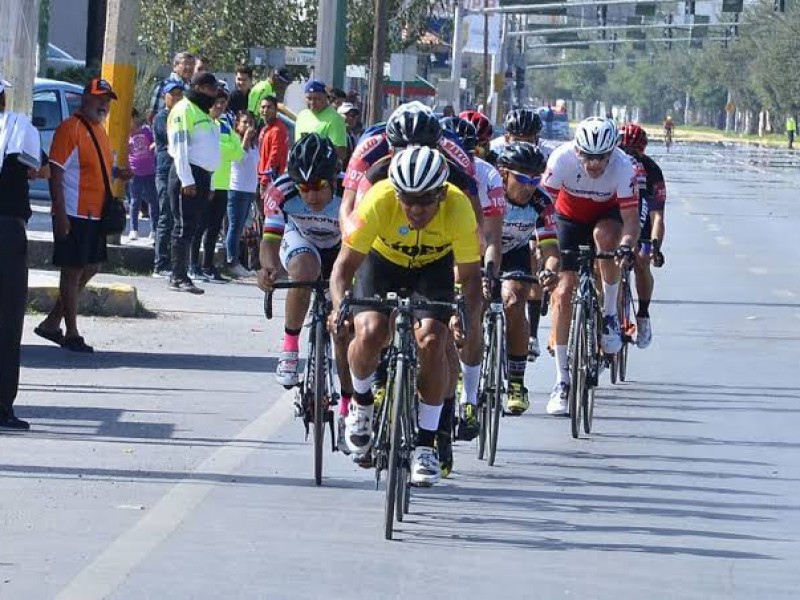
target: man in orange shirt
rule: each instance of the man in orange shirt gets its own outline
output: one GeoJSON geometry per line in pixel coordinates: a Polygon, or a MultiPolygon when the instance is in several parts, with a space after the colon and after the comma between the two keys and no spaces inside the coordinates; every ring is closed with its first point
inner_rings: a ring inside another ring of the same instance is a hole
{"type": "MultiPolygon", "coordinates": [[[[86,344],[77,327],[77,305],[80,292],[99,269],[99,264],[107,259],[106,240],[100,229],[100,222],[106,191],[101,169],[105,170],[110,181],[112,176],[113,158],[109,140],[102,123],[108,117],[111,101],[117,98],[109,83],[102,79],[93,79],[84,89],[80,108],[56,129],[50,151],[51,177],[49,184],[52,203],[54,245],[53,264],[61,268],[59,297],[50,313],[34,331],[38,335],[74,352],[93,352],[93,348],[86,344]],[[102,162],[88,129],[93,132],[101,151],[102,162]],[[64,319],[66,334],[59,328],[64,319]]],[[[130,178],[129,169],[119,169],[119,176],[124,179],[130,178]]]]}
{"type": "Polygon", "coordinates": [[[288,129],[277,115],[278,109],[278,99],[274,96],[267,96],[262,100],[259,108],[261,116],[265,124],[259,135],[259,158],[258,171],[261,190],[266,190],[269,184],[286,171],[289,151],[289,136],[288,129]]]}

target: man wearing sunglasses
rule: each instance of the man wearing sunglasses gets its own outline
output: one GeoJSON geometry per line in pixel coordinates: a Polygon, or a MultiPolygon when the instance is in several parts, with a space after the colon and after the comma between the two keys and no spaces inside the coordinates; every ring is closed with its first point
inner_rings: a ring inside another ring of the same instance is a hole
{"type": "MultiPolygon", "coordinates": [[[[338,217],[340,198],[334,194],[338,171],[338,158],[335,147],[329,140],[315,132],[300,139],[292,148],[288,161],[288,172],[269,185],[264,196],[265,221],[260,253],[261,269],[258,274],[258,286],[268,292],[283,270],[295,281],[313,281],[321,277],[328,278],[341,245],[341,234],[338,217]]],[[[310,303],[311,290],[297,288],[288,290],[285,309],[285,329],[282,350],[276,371],[276,381],[288,389],[298,384],[299,338],[310,303]]],[[[343,404],[348,406],[352,392],[345,339],[336,336],[333,341],[340,381],[343,404]]]]}
{"type": "MultiPolygon", "coordinates": [[[[617,315],[617,300],[621,262],[631,260],[640,232],[637,177],[631,159],[617,147],[618,131],[612,120],[591,116],[578,125],[574,143],[561,146],[550,155],[543,182],[545,189],[555,200],[557,233],[560,250],[577,251],[580,245],[593,245],[601,251],[618,253],[617,261],[599,260],[603,291],[603,325],[601,344],[603,351],[610,354],[618,352],[622,345],[619,321],[617,315]]],[[[566,415],[570,382],[567,352],[572,295],[577,283],[577,255],[562,253],[560,281],[553,295],[553,322],[557,376],[546,410],[550,415],[566,415]]]]}
{"type": "MultiPolygon", "coordinates": [[[[532,275],[531,242],[537,243],[544,260],[544,268],[537,274],[542,284],[550,288],[556,285],[559,260],[554,221],[554,208],[548,196],[538,188],[546,163],[545,155],[532,144],[525,142],[515,142],[504,147],[497,158],[497,166],[503,182],[506,200],[506,209],[503,224],[501,273],[518,272],[532,275]]],[[[529,297],[531,284],[524,282],[508,280],[503,282],[502,297],[506,318],[509,389],[507,407],[509,414],[520,415],[529,408],[528,391],[524,385],[524,381],[527,359],[529,325],[526,321],[526,301],[529,297]]]]}
{"type": "MultiPolygon", "coordinates": [[[[452,344],[448,324],[457,340],[465,345],[480,344],[481,292],[480,246],[475,215],[469,199],[455,187],[447,183],[448,165],[440,152],[426,147],[409,147],[393,155],[388,179],[374,185],[343,224],[343,246],[331,274],[332,324],[336,322],[341,302],[357,271],[355,295],[361,298],[395,292],[451,303],[454,298],[454,266],[463,287],[469,318],[468,324],[459,324],[449,311],[436,310],[420,312],[415,332],[419,348],[419,379],[418,432],[411,475],[413,485],[431,486],[440,479],[440,464],[434,448],[444,397],[451,385],[445,368],[448,344],[452,344]]],[[[389,315],[372,310],[362,310],[353,319],[355,335],[348,352],[354,391],[350,414],[346,421],[346,442],[354,454],[364,454],[371,446],[374,398],[371,386],[382,349],[389,338],[389,315]]]]}

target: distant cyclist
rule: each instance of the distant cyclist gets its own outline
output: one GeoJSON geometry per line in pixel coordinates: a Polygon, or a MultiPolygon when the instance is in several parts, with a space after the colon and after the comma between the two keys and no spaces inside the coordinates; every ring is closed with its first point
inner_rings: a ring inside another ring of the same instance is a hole
{"type": "MultiPolygon", "coordinates": [[[[629,157],[617,147],[618,133],[613,121],[599,117],[591,117],[579,123],[573,144],[565,144],[555,150],[549,158],[543,184],[548,193],[555,199],[557,235],[560,250],[576,252],[580,245],[590,245],[606,252],[617,252],[620,260],[631,260],[640,232],[638,213],[638,193],[635,169],[629,157]]],[[[553,328],[555,332],[556,381],[546,411],[552,415],[566,415],[570,378],[567,349],[573,293],[577,283],[578,258],[573,254],[562,254],[560,280],[553,296],[553,328]]],[[[616,261],[600,261],[603,295],[601,345],[604,352],[614,354],[620,350],[622,343],[617,307],[620,269],[616,261]]]]}
{"type": "Polygon", "coordinates": [[[675,126],[671,115],[667,115],[663,125],[664,138],[665,144],[668,150],[673,140],[675,126]]]}
{"type": "Polygon", "coordinates": [[[646,132],[638,124],[628,123],[622,127],[620,147],[635,160],[642,172],[639,179],[641,232],[640,237],[640,246],[634,266],[638,303],[637,312],[637,332],[636,341],[637,347],[644,349],[650,345],[652,338],[652,330],[649,309],[654,287],[654,281],[650,266],[651,262],[655,267],[661,267],[664,263],[664,257],[661,251],[665,234],[664,211],[667,195],[665,181],[660,167],[645,151],[648,141],[646,132]]]}

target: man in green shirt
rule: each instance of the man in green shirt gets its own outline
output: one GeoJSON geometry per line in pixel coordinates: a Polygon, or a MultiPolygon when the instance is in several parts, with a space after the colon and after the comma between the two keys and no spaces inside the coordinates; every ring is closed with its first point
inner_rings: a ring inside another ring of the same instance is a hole
{"type": "Polygon", "coordinates": [[[797,128],[796,121],[793,115],[791,114],[787,116],[786,123],[786,129],[788,140],[788,149],[793,149],[793,143],[797,132],[797,128]]]}
{"type": "Polygon", "coordinates": [[[269,96],[276,96],[282,103],[285,92],[292,79],[291,75],[287,69],[282,68],[274,70],[270,77],[254,85],[250,90],[248,98],[248,110],[255,115],[259,115],[259,109],[262,99],[269,96]]]}
{"type": "Polygon", "coordinates": [[[317,133],[331,141],[335,147],[340,158],[344,160],[347,148],[347,138],[345,120],[330,104],[325,84],[317,80],[309,80],[306,84],[304,89],[308,108],[301,111],[297,116],[295,127],[295,141],[299,140],[304,134],[317,133]]]}

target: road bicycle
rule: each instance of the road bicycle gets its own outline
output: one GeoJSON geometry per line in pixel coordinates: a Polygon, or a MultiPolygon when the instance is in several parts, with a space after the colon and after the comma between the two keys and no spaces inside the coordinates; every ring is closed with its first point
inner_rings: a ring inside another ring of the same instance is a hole
{"type": "MultiPolygon", "coordinates": [[[[295,416],[302,417],[307,438],[311,429],[313,433],[313,460],[314,482],[319,486],[322,482],[325,429],[327,424],[330,431],[331,451],[337,451],[334,430],[334,414],[333,407],[341,400],[335,388],[331,338],[327,328],[327,317],[332,306],[327,298],[328,280],[319,280],[315,281],[276,281],[272,289],[293,289],[300,288],[312,290],[313,296],[310,312],[308,344],[303,377],[297,385],[297,396],[295,402],[295,416]]],[[[273,292],[266,292],[264,300],[264,311],[267,319],[273,318],[272,303],[273,292]]]]}
{"type": "Polygon", "coordinates": [[[355,298],[349,291],[343,299],[339,311],[338,326],[342,327],[352,308],[367,308],[391,314],[394,323],[391,343],[388,350],[387,385],[385,397],[377,417],[374,440],[370,449],[376,477],[376,486],[379,485],[382,471],[387,471],[384,523],[384,538],[391,541],[394,531],[394,521],[402,522],[410,507],[410,473],[416,438],[417,373],[418,369],[417,350],[414,328],[417,322],[414,311],[446,310],[457,312],[462,323],[466,323],[463,298],[453,303],[403,297],[394,292],[387,293],[385,298],[355,298]]]}
{"type": "MultiPolygon", "coordinates": [[[[538,283],[538,278],[519,271],[515,271],[488,278],[489,282],[491,302],[484,313],[483,324],[483,351],[478,392],[478,403],[477,410],[479,426],[478,445],[478,460],[486,458],[488,466],[494,466],[499,436],[500,417],[506,413],[503,408],[503,398],[506,393],[507,365],[507,344],[505,315],[501,298],[500,287],[503,281],[515,281],[527,283],[538,283]]],[[[495,272],[491,263],[487,266],[486,273],[495,272]]]]}
{"type": "Polygon", "coordinates": [[[579,280],[572,301],[572,311],[567,348],[571,382],[568,398],[568,410],[570,415],[572,438],[578,438],[581,422],[585,433],[591,432],[595,398],[595,389],[598,384],[599,374],[605,360],[600,348],[600,336],[602,332],[602,317],[598,292],[596,286],[594,272],[594,259],[615,259],[615,252],[596,252],[593,247],[581,245],[577,251],[567,250],[560,251],[565,255],[577,255],[579,280]]]}

